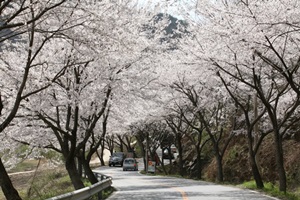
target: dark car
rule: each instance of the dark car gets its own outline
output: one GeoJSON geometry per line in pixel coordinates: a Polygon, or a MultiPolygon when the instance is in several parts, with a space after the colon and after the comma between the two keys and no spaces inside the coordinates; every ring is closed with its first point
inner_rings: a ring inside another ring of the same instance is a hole
{"type": "Polygon", "coordinates": [[[133,158],[126,158],[123,163],[123,171],[132,170],[137,171],[138,169],[138,162],[133,158]]]}
{"type": "Polygon", "coordinates": [[[113,153],[110,157],[109,162],[109,166],[113,166],[120,165],[121,167],[123,166],[123,162],[125,158],[125,154],[122,152],[117,152],[113,153]]]}

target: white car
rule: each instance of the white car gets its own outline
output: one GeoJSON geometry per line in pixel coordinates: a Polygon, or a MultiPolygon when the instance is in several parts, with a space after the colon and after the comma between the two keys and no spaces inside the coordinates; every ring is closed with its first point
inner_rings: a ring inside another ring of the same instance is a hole
{"type": "Polygon", "coordinates": [[[131,170],[138,171],[138,162],[133,158],[125,158],[123,162],[123,171],[131,170]]]}

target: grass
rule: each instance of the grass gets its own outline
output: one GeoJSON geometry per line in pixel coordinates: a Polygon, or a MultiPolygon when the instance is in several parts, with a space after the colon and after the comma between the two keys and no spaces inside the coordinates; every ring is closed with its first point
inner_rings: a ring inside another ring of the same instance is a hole
{"type": "MultiPolygon", "coordinates": [[[[33,181],[34,173],[16,174],[11,176],[13,184],[19,193],[20,197],[24,200],[43,200],[55,196],[69,192],[74,190],[70,180],[67,174],[64,170],[60,169],[54,169],[52,170],[39,170],[34,180],[33,181]]],[[[0,193],[0,200],[4,200],[5,198],[1,190],[0,193]]]]}
{"type": "MultiPolygon", "coordinates": [[[[20,195],[23,200],[42,200],[63,194],[74,191],[71,181],[65,169],[61,168],[62,169],[40,170],[38,171],[37,175],[33,181],[33,173],[14,175],[12,176],[14,184],[20,195]]],[[[104,199],[113,193],[115,189],[111,187],[102,192],[102,198],[104,199]]],[[[87,179],[83,179],[84,183],[87,187],[91,185],[87,179]]],[[[0,189],[0,200],[6,200],[1,190],[0,189]]],[[[89,200],[98,199],[97,195],[93,195],[95,196],[89,200]]]]}
{"type": "Polygon", "coordinates": [[[241,187],[262,192],[268,195],[279,198],[285,200],[300,200],[300,189],[299,187],[297,191],[292,192],[289,191],[285,193],[280,191],[278,187],[278,186],[275,185],[269,182],[268,183],[264,183],[264,188],[262,189],[257,189],[255,181],[248,181],[250,182],[245,182],[241,185],[240,185],[241,187]]]}
{"type": "Polygon", "coordinates": [[[71,183],[70,179],[68,175],[65,171],[61,170],[58,171],[54,170],[56,171],[45,172],[40,174],[33,182],[33,183],[30,188],[27,188],[27,194],[24,196],[22,196],[24,200],[41,200],[49,198],[55,196],[73,191],[74,189],[71,183]]]}
{"type": "Polygon", "coordinates": [[[15,167],[8,171],[8,173],[20,172],[34,170],[36,167],[38,163],[38,160],[33,159],[31,160],[25,160],[22,162],[17,164],[15,167]]]}

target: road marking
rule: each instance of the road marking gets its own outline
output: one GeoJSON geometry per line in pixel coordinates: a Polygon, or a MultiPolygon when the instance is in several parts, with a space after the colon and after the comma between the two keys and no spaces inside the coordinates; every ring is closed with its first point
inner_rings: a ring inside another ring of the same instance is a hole
{"type": "Polygon", "coordinates": [[[183,200],[188,200],[188,197],[184,190],[181,189],[177,187],[170,187],[181,193],[183,200]]]}

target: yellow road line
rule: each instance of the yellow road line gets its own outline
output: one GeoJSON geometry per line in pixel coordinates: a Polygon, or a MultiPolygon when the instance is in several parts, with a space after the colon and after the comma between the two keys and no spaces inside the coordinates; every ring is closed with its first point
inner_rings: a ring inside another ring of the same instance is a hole
{"type": "Polygon", "coordinates": [[[184,190],[181,189],[177,187],[170,187],[181,193],[183,200],[188,200],[188,197],[184,190]]]}

